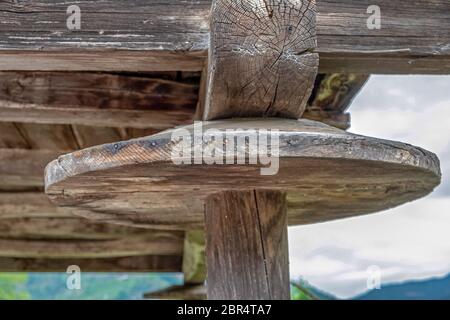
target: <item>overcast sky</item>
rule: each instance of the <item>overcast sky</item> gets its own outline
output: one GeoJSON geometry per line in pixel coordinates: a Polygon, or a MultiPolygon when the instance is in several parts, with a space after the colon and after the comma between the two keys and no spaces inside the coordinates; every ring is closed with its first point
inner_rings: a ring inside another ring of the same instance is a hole
{"type": "Polygon", "coordinates": [[[450,76],[372,76],[351,106],[352,123],[351,132],[371,136],[410,143],[436,153],[440,158],[443,175],[441,184],[430,196],[393,209],[372,215],[313,225],[289,228],[291,274],[293,278],[301,277],[319,288],[344,299],[366,291],[367,285],[367,268],[376,264],[381,270],[382,284],[440,276],[450,273],[450,178],[450,97],[450,76]]]}

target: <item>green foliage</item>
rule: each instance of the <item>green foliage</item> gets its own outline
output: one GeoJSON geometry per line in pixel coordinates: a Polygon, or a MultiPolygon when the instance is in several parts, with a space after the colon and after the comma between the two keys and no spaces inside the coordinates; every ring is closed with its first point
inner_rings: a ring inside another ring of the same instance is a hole
{"type": "Polygon", "coordinates": [[[67,274],[63,273],[0,273],[0,299],[12,299],[71,300],[112,299],[116,300],[135,299],[142,299],[144,293],[159,290],[172,285],[178,285],[182,283],[182,275],[171,273],[135,273],[131,274],[117,273],[81,273],[81,290],[69,290],[66,285],[67,274]]]}
{"type": "Polygon", "coordinates": [[[30,297],[25,287],[28,278],[26,273],[0,273],[0,300],[18,300],[29,299],[30,297]]]}
{"type": "Polygon", "coordinates": [[[313,300],[315,299],[313,295],[305,288],[301,287],[297,284],[291,284],[291,300],[313,300]]]}

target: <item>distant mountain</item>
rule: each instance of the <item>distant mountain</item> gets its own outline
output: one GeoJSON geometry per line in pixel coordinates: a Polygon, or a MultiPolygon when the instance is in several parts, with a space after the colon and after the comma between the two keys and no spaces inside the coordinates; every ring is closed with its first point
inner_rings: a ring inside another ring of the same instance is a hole
{"type": "Polygon", "coordinates": [[[298,279],[300,280],[294,281],[292,283],[294,288],[293,292],[295,293],[298,291],[302,291],[308,298],[309,299],[304,299],[298,298],[294,296],[293,299],[298,300],[337,300],[338,298],[333,295],[315,287],[303,279],[298,279]]]}
{"type": "Polygon", "coordinates": [[[388,284],[381,287],[381,289],[376,290],[372,290],[354,298],[354,300],[450,300],[450,274],[442,278],[435,278],[427,280],[416,281],[412,281],[396,284],[388,284]]]}

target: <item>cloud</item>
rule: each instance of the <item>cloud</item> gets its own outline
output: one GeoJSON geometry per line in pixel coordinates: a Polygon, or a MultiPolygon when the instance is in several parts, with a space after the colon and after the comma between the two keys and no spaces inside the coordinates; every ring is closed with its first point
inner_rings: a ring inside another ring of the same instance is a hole
{"type": "Polygon", "coordinates": [[[291,274],[293,278],[303,277],[317,287],[330,292],[344,298],[353,296],[366,290],[367,268],[373,265],[379,266],[382,271],[382,279],[383,283],[441,275],[450,272],[450,235],[448,231],[450,224],[450,198],[435,198],[428,198],[377,214],[313,225],[294,227],[289,229],[289,237],[291,264],[291,274]]]}
{"type": "Polygon", "coordinates": [[[443,182],[434,194],[450,196],[450,181],[448,177],[450,173],[450,77],[446,76],[372,76],[365,88],[356,98],[350,109],[352,117],[352,126],[350,131],[355,133],[404,142],[419,146],[435,153],[440,157],[443,174],[443,182]]]}
{"type": "Polygon", "coordinates": [[[397,140],[413,144],[434,152],[440,157],[443,174],[443,183],[433,194],[425,198],[378,214],[313,225],[290,228],[289,234],[291,267],[291,274],[294,278],[302,277],[317,287],[343,298],[351,297],[367,290],[367,268],[373,265],[380,266],[382,273],[382,282],[386,283],[444,275],[450,272],[450,182],[448,178],[450,174],[450,77],[436,76],[372,76],[365,88],[355,100],[350,110],[352,117],[352,132],[386,139],[397,140]]]}

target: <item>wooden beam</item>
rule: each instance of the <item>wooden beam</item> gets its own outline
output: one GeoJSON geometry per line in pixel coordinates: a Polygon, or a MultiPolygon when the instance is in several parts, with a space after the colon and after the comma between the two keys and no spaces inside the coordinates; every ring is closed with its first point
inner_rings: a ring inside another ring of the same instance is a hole
{"type": "Polygon", "coordinates": [[[33,123],[16,123],[16,127],[31,149],[38,150],[56,150],[61,152],[67,152],[75,150],[79,148],[76,138],[71,127],[67,125],[60,124],[44,125],[33,123]]]}
{"type": "Polygon", "coordinates": [[[69,258],[109,258],[129,256],[156,255],[175,255],[182,256],[183,246],[183,242],[179,235],[169,232],[156,231],[143,236],[130,236],[118,239],[108,240],[100,240],[84,241],[69,239],[54,241],[54,239],[41,240],[5,239],[0,239],[0,257],[27,258],[42,258],[55,259],[60,258],[64,259],[69,258]]]}
{"type": "MultiPolygon", "coordinates": [[[[201,0],[189,3],[172,0],[161,2],[151,2],[142,0],[124,1],[105,0],[101,2],[90,0],[76,1],[82,12],[80,30],[68,30],[66,25],[68,2],[50,2],[41,0],[31,2],[1,2],[0,7],[0,19],[2,23],[2,33],[0,37],[0,70],[82,70],[105,71],[202,70],[209,45],[209,14],[212,0],[201,0]]],[[[450,4],[448,0],[417,0],[412,3],[407,1],[367,0],[319,0],[317,4],[317,22],[318,52],[320,56],[320,71],[324,73],[345,72],[374,73],[402,73],[445,74],[450,73],[449,20],[450,4]],[[367,26],[369,5],[378,5],[381,10],[381,29],[370,30],[367,26]]]]}
{"type": "Polygon", "coordinates": [[[290,298],[287,226],[286,201],[286,194],[276,191],[249,190],[251,191],[227,191],[211,196],[206,200],[205,209],[206,250],[208,267],[207,284],[208,299],[243,300],[264,299],[277,300],[290,298]]]}
{"type": "Polygon", "coordinates": [[[28,190],[28,188],[43,187],[44,183],[43,177],[45,166],[64,151],[47,150],[9,149],[0,149],[0,190],[19,189],[28,190]]]}
{"type": "MultiPolygon", "coordinates": [[[[81,148],[154,134],[159,130],[191,121],[192,118],[199,120],[203,117],[206,75],[206,70],[200,80],[200,90],[197,95],[198,75],[188,83],[165,79],[159,79],[146,76],[138,77],[134,76],[90,73],[20,72],[0,72],[0,79],[3,85],[0,89],[0,148],[39,148],[68,150],[79,147],[81,148]],[[170,99],[166,104],[167,109],[159,109],[156,102],[151,102],[159,93],[170,99]],[[78,106],[55,105],[54,102],[61,102],[73,95],[78,106]],[[103,127],[76,124],[71,126],[59,126],[54,123],[83,123],[109,126],[103,127]],[[146,100],[150,108],[156,108],[152,111],[145,110],[146,100]],[[49,103],[49,105],[26,104],[35,102],[49,103]],[[194,117],[194,107],[198,99],[198,103],[194,117]],[[20,121],[17,124],[2,121],[20,121]],[[37,123],[40,125],[32,125],[26,123],[37,123]],[[173,108],[167,106],[173,103],[173,108]],[[47,123],[55,124],[50,127],[47,123]],[[138,95],[139,99],[132,97],[138,95]]],[[[368,75],[360,74],[319,74],[316,79],[314,89],[303,118],[319,121],[346,130],[350,125],[350,116],[342,112],[348,108],[351,102],[367,81],[368,75]]],[[[165,77],[165,73],[154,76],[165,77]]]]}
{"type": "Polygon", "coordinates": [[[325,111],[321,109],[308,107],[304,114],[303,113],[302,118],[322,122],[328,125],[339,128],[345,130],[349,129],[351,124],[351,118],[349,113],[344,113],[337,111],[325,111]]]}
{"type": "MultiPolygon", "coordinates": [[[[76,240],[85,241],[90,240],[94,241],[99,240],[113,240],[122,239],[127,237],[144,236],[154,233],[160,233],[151,230],[139,228],[134,228],[99,222],[92,221],[72,215],[71,216],[51,217],[40,217],[0,218],[0,239],[31,240],[76,240]]],[[[180,237],[180,234],[175,232],[173,237],[180,237]]],[[[14,215],[14,212],[9,212],[9,215],[14,215]]],[[[25,206],[29,204],[24,202],[25,206]]]]}
{"type": "Polygon", "coordinates": [[[63,218],[72,217],[69,209],[58,207],[51,203],[47,196],[42,192],[0,192],[0,221],[3,219],[32,218],[63,218]]]}
{"type": "Polygon", "coordinates": [[[75,265],[79,266],[83,272],[181,272],[181,256],[176,255],[172,256],[148,255],[143,256],[122,257],[112,258],[93,258],[95,259],[83,258],[49,259],[43,258],[16,258],[0,257],[0,272],[66,272],[68,266],[75,265]]]}
{"type": "MultiPolygon", "coordinates": [[[[116,127],[127,127],[164,129],[188,122],[192,120],[198,98],[198,84],[159,78],[154,78],[151,74],[146,76],[136,76],[109,74],[83,73],[33,72],[22,73],[17,72],[0,72],[0,121],[86,125],[116,127]]],[[[54,135],[63,136],[55,131],[54,135]]]]}
{"type": "Polygon", "coordinates": [[[206,286],[202,284],[186,284],[184,285],[174,286],[153,292],[146,293],[142,296],[147,299],[154,299],[177,300],[207,300],[206,286]]]}
{"type": "Polygon", "coordinates": [[[0,192],[0,271],[64,271],[67,266],[74,264],[79,265],[83,271],[125,271],[129,272],[168,271],[181,272],[184,232],[161,231],[121,226],[96,222],[74,216],[69,209],[60,208],[53,205],[43,193],[33,192],[12,192],[8,193],[0,192]]]}
{"type": "Polygon", "coordinates": [[[268,2],[256,0],[246,1],[214,0],[211,15],[211,39],[208,62],[208,73],[205,109],[202,120],[211,120],[235,117],[281,117],[299,119],[303,113],[314,85],[319,62],[318,54],[311,52],[317,47],[316,34],[316,14],[315,1],[307,0],[293,2],[276,0],[268,2]]]}
{"type": "Polygon", "coordinates": [[[12,148],[27,149],[30,147],[29,145],[18,129],[16,124],[4,122],[0,122],[0,148],[12,148]]]}

